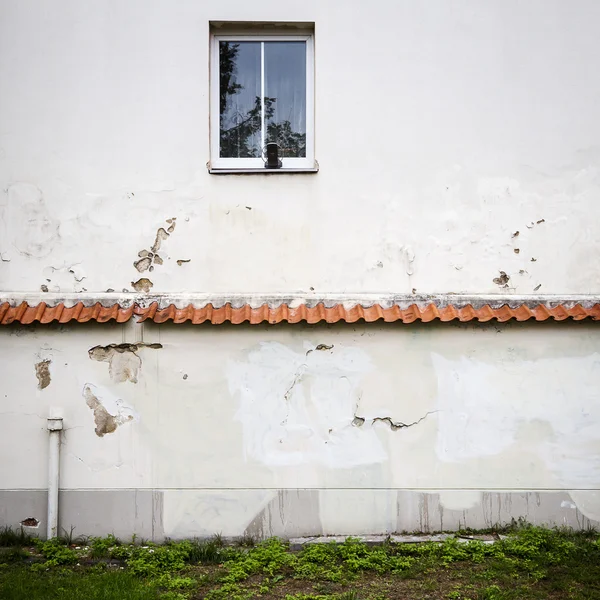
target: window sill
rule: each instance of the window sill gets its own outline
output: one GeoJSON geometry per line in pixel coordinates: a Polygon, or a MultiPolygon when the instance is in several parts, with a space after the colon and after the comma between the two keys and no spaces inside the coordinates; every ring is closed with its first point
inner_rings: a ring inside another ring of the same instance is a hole
{"type": "Polygon", "coordinates": [[[314,167],[292,168],[266,169],[267,168],[239,168],[235,169],[231,168],[213,168],[209,167],[208,170],[209,174],[219,175],[232,174],[260,174],[265,175],[288,174],[313,174],[319,171],[318,164],[314,167]]]}

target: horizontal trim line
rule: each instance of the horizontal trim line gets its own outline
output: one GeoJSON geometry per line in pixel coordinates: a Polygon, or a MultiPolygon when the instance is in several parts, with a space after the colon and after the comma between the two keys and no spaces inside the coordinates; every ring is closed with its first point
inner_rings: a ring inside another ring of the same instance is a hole
{"type": "Polygon", "coordinates": [[[0,293],[0,324],[42,322],[96,321],[103,322],[111,320],[126,322],[135,315],[140,321],[149,320],[160,323],[164,321],[220,324],[225,322],[258,324],[262,323],[335,322],[377,321],[410,323],[419,320],[425,322],[458,320],[462,322],[474,321],[485,322],[493,319],[502,322],[512,319],[519,321],[530,320],[600,319],[600,297],[593,295],[562,296],[554,295],[530,295],[526,296],[437,294],[427,295],[383,294],[294,294],[140,294],[107,292],[98,294],[24,293],[0,293]]]}

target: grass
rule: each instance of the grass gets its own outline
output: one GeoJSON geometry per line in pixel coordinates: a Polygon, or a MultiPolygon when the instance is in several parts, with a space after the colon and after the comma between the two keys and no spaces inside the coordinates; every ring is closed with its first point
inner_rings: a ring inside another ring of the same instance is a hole
{"type": "Polygon", "coordinates": [[[30,569],[22,566],[3,571],[0,575],[0,597],[4,600],[43,600],[59,599],[72,600],[105,600],[114,599],[143,600],[155,600],[159,598],[159,593],[156,587],[148,585],[145,581],[126,571],[100,572],[63,569],[32,573],[30,569]]]}
{"type": "Polygon", "coordinates": [[[278,539],[227,546],[219,536],[209,540],[191,540],[157,544],[122,543],[113,536],[90,538],[88,546],[76,546],[59,539],[21,546],[13,545],[0,551],[0,598],[8,600],[77,599],[246,600],[257,598],[285,600],[384,600],[388,599],[505,600],[549,599],[600,600],[600,538],[595,532],[576,533],[571,531],[521,526],[493,544],[486,544],[481,541],[451,538],[442,543],[392,544],[370,547],[350,537],[344,544],[313,544],[296,553],[290,552],[286,543],[278,539]]]}
{"type": "Polygon", "coordinates": [[[14,530],[10,527],[6,526],[0,529],[0,547],[19,546],[25,546],[33,543],[33,538],[24,531],[23,526],[16,530],[14,530]]]}

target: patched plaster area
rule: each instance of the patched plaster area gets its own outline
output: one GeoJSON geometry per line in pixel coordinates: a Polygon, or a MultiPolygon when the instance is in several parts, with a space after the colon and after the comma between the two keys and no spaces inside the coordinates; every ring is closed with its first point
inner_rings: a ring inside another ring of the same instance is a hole
{"type": "Polygon", "coordinates": [[[93,411],[95,424],[95,432],[97,436],[102,437],[106,434],[115,432],[118,427],[132,421],[137,421],[139,417],[135,410],[108,390],[100,386],[96,386],[90,383],[85,383],[82,393],[88,407],[93,411]]]}
{"type": "MultiPolygon", "coordinates": [[[[499,455],[516,447],[539,459],[554,479],[557,487],[575,490],[596,489],[600,480],[600,354],[594,353],[587,356],[526,360],[519,357],[509,360],[487,362],[463,356],[451,359],[435,354],[432,358],[438,384],[437,407],[439,415],[436,451],[438,458],[445,463],[465,463],[499,455]]],[[[590,518],[597,518],[599,505],[590,518]]]]}
{"type": "Polygon", "coordinates": [[[249,351],[245,360],[231,361],[227,368],[229,390],[240,402],[235,418],[242,423],[244,453],[246,457],[268,465],[320,464],[330,467],[342,468],[383,462],[389,458],[373,427],[356,427],[353,422],[359,403],[361,377],[373,368],[370,358],[363,350],[353,347],[333,347],[323,344],[316,346],[306,343],[304,352],[298,352],[278,342],[263,342],[249,351]]]}

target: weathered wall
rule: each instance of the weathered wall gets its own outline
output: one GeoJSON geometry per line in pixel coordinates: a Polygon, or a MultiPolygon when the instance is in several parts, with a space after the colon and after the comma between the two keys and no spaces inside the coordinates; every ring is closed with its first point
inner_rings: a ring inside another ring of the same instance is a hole
{"type": "Polygon", "coordinates": [[[596,257],[600,249],[600,119],[596,118],[600,98],[599,3],[594,0],[456,0],[409,1],[305,0],[199,2],[195,0],[58,1],[3,1],[0,8],[0,288],[19,291],[120,291],[147,276],[155,291],[251,292],[300,291],[486,292],[549,293],[598,293],[600,286],[596,257]],[[208,87],[209,20],[307,21],[316,23],[316,156],[321,166],[318,175],[209,176],[208,87]],[[140,251],[150,249],[160,228],[169,229],[175,216],[176,228],[159,250],[164,263],[141,273],[134,266],[140,251]],[[507,289],[494,282],[501,270],[510,277],[507,289]]]}
{"type": "MultiPolygon", "coordinates": [[[[594,0],[321,1],[73,0],[0,1],[0,300],[18,292],[87,294],[88,299],[108,290],[179,294],[380,294],[600,294],[600,204],[600,76],[599,3],[594,0]],[[208,77],[209,20],[315,22],[317,175],[209,176],[208,77]],[[150,249],[161,257],[150,264],[150,249]]],[[[593,322],[466,325],[221,326],[142,325],[129,323],[0,328],[0,525],[35,517],[44,529],[47,446],[46,418],[52,406],[63,411],[61,526],[81,534],[115,533],[148,537],[202,535],[354,533],[484,526],[519,518],[584,527],[600,519],[600,340],[593,322]]]]}
{"type": "Polygon", "coordinates": [[[78,324],[71,326],[13,326],[1,328],[0,359],[3,370],[0,454],[11,459],[0,462],[0,520],[13,524],[32,516],[44,523],[47,456],[46,416],[53,406],[62,409],[65,426],[61,455],[61,526],[84,534],[115,532],[149,537],[203,535],[355,533],[483,527],[521,517],[534,522],[586,526],[600,519],[600,340],[593,322],[556,324],[452,325],[222,326],[78,324]]]}

